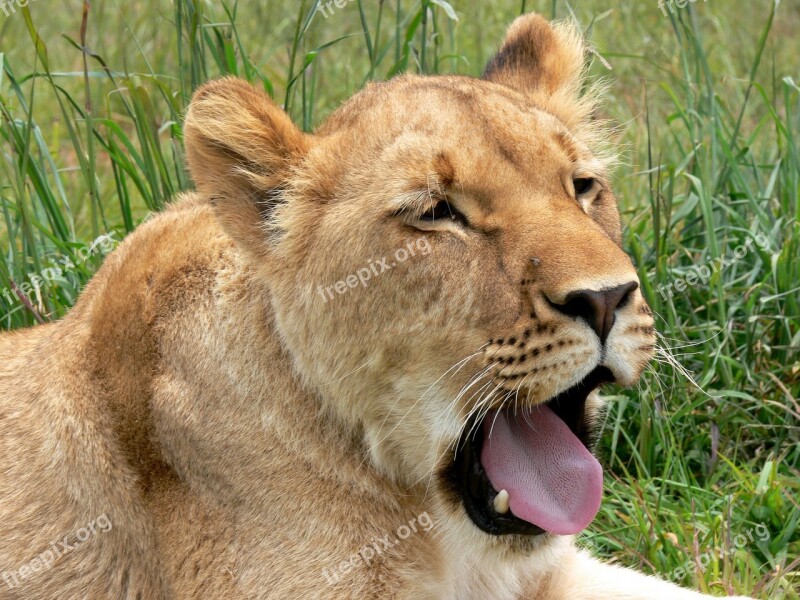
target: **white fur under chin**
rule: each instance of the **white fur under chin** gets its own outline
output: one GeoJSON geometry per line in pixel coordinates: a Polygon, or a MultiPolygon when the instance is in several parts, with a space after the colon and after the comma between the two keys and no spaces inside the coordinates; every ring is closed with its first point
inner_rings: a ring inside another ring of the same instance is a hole
{"type": "Polygon", "coordinates": [[[543,536],[531,540],[534,546],[531,554],[524,554],[511,548],[503,538],[497,538],[480,531],[466,518],[452,518],[440,534],[445,557],[445,576],[431,592],[431,597],[447,600],[518,600],[525,597],[531,582],[544,579],[552,569],[556,568],[564,555],[572,552],[572,537],[543,536]]]}

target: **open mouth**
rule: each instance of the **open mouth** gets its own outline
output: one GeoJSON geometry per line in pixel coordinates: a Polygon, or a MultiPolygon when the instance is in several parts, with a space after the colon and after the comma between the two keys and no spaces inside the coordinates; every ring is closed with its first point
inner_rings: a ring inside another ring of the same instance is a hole
{"type": "Polygon", "coordinates": [[[455,459],[446,475],[453,488],[459,493],[466,511],[475,525],[485,532],[494,535],[516,534],[537,535],[548,532],[559,535],[577,534],[589,524],[599,510],[603,481],[602,468],[589,449],[591,433],[586,422],[586,401],[590,393],[603,383],[614,381],[612,373],[606,367],[598,367],[579,383],[543,404],[524,408],[511,406],[498,411],[490,411],[480,423],[469,422],[459,443],[455,459]]]}

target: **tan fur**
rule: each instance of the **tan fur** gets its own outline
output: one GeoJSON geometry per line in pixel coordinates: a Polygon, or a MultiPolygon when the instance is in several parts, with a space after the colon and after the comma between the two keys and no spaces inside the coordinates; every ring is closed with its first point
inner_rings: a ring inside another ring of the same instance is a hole
{"type": "Polygon", "coordinates": [[[634,384],[653,352],[653,319],[639,291],[620,309],[603,358],[598,340],[585,323],[553,310],[573,289],[600,289],[636,280],[636,272],[620,245],[620,225],[590,100],[579,97],[584,47],[574,29],[529,14],[512,25],[505,45],[483,79],[406,76],[366,87],[312,135],[302,134],[263,93],[240,81],[225,78],[198,89],[186,119],[186,147],[197,190],[135,232],[109,257],[67,317],[57,323],[0,336],[0,572],[17,571],[56,542],[104,514],[114,526],[11,589],[0,580],[0,599],[307,598],[588,599],[702,598],[654,579],[592,561],[564,537],[489,537],[474,526],[440,479],[468,416],[490,390],[516,390],[529,404],[544,401],[575,383],[603,360],[622,384],[634,384]],[[411,534],[368,564],[362,561],[332,584],[323,572],[424,514],[436,524],[411,534]],[[429,248],[356,288],[323,300],[324,288],[424,237],[429,248]],[[445,196],[469,219],[469,228],[446,222],[422,228],[413,215],[445,196]],[[603,183],[592,201],[575,201],[570,185],[576,170],[603,183]]]}

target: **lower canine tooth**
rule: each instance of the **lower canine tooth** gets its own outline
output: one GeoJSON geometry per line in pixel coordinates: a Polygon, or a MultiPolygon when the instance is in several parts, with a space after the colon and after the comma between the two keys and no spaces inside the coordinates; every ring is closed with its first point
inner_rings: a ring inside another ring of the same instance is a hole
{"type": "Polygon", "coordinates": [[[505,490],[501,490],[495,497],[493,501],[493,505],[495,510],[498,514],[506,514],[509,510],[509,493],[505,490]]]}

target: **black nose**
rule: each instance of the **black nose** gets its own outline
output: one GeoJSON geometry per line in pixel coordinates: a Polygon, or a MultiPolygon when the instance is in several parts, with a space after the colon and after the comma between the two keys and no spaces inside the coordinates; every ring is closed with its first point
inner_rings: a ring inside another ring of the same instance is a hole
{"type": "Polygon", "coordinates": [[[638,282],[630,282],[613,288],[596,291],[592,290],[578,290],[567,295],[563,304],[551,303],[553,307],[561,312],[573,317],[579,317],[585,320],[598,335],[602,343],[605,342],[615,322],[615,311],[625,305],[638,286],[638,282]]]}

